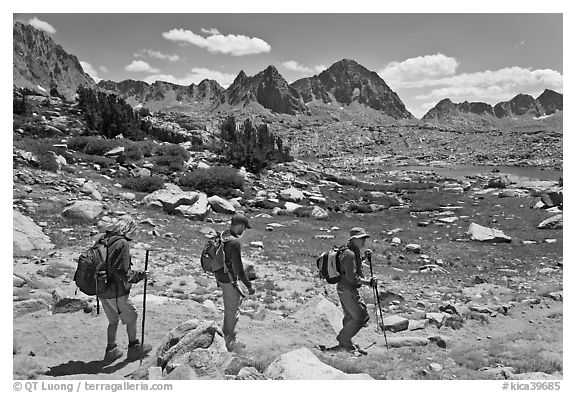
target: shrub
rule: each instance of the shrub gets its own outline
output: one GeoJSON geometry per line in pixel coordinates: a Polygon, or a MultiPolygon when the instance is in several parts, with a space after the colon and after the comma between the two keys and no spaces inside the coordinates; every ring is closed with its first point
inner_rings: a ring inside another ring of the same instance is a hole
{"type": "Polygon", "coordinates": [[[293,160],[288,147],[284,146],[281,138],[274,135],[268,128],[267,124],[260,124],[256,128],[248,118],[240,127],[236,127],[236,123],[233,116],[228,116],[221,125],[221,136],[224,141],[227,142],[223,152],[228,161],[235,167],[239,167],[243,166],[250,172],[257,173],[271,164],[275,162],[284,162],[293,160]]]}
{"type": "Polygon", "coordinates": [[[27,115],[31,113],[31,107],[25,95],[19,93],[15,91],[13,93],[13,113],[16,114],[23,115],[27,115]]]}
{"type": "Polygon", "coordinates": [[[125,152],[124,153],[127,159],[132,161],[136,161],[140,160],[143,156],[143,153],[141,148],[140,145],[136,144],[131,144],[125,148],[125,152]]]}
{"type": "Polygon", "coordinates": [[[138,145],[141,150],[144,157],[151,157],[153,154],[154,150],[157,146],[157,144],[149,140],[144,140],[146,141],[138,142],[138,145]]]}
{"type": "Polygon", "coordinates": [[[121,184],[125,188],[142,192],[150,193],[162,188],[164,184],[164,180],[158,176],[142,176],[144,177],[131,178],[127,178],[123,180],[121,184]]]}
{"type": "Polygon", "coordinates": [[[68,148],[76,151],[83,152],[90,155],[94,155],[101,156],[110,150],[123,144],[123,142],[116,140],[103,139],[99,137],[83,136],[79,136],[70,138],[67,143],[68,148]]]}
{"type": "Polygon", "coordinates": [[[38,161],[38,168],[54,172],[58,171],[58,165],[55,158],[56,150],[52,145],[58,142],[57,140],[49,139],[43,139],[39,140],[28,140],[24,141],[24,149],[29,150],[35,155],[38,161]]]}
{"type": "Polygon", "coordinates": [[[182,147],[178,145],[172,144],[164,144],[158,146],[155,151],[156,156],[171,157],[179,157],[183,160],[186,161],[191,157],[187,150],[182,147]]]}
{"type": "Polygon", "coordinates": [[[164,174],[170,174],[184,170],[184,163],[179,157],[169,156],[160,156],[153,159],[154,164],[153,171],[164,174]]]}
{"type": "Polygon", "coordinates": [[[67,143],[68,148],[77,151],[83,152],[87,144],[93,139],[92,137],[82,136],[76,136],[78,137],[73,137],[68,140],[67,143]]]}
{"type": "Polygon", "coordinates": [[[191,172],[184,174],[180,179],[180,185],[185,188],[188,188],[205,192],[209,196],[216,195],[224,197],[230,197],[234,195],[234,189],[243,189],[244,185],[244,179],[235,169],[228,167],[222,167],[216,166],[204,169],[197,169],[191,172]]]}
{"type": "Polygon", "coordinates": [[[98,139],[94,138],[85,146],[84,152],[91,155],[103,156],[107,152],[120,145],[117,141],[113,140],[98,139]]]}
{"type": "Polygon", "coordinates": [[[100,166],[102,168],[107,168],[115,165],[116,163],[115,159],[109,157],[105,157],[89,155],[82,155],[81,158],[88,163],[96,164],[100,166]]]}

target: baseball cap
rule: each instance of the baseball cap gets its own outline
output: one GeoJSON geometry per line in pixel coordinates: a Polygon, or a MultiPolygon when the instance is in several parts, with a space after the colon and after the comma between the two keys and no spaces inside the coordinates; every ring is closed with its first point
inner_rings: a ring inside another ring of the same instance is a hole
{"type": "Polygon", "coordinates": [[[233,216],[231,220],[231,225],[242,224],[248,229],[250,229],[252,228],[247,218],[243,214],[239,214],[239,213],[233,216]]]}

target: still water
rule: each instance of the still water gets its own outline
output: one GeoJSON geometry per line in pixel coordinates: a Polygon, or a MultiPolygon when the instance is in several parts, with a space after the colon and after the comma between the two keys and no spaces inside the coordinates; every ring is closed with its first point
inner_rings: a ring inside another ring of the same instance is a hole
{"type": "Polygon", "coordinates": [[[438,175],[450,178],[459,179],[463,179],[467,176],[496,171],[501,174],[507,175],[524,179],[535,180],[546,180],[557,181],[563,174],[562,170],[544,169],[534,167],[491,166],[463,165],[454,165],[456,166],[444,167],[422,166],[403,166],[399,167],[393,166],[379,166],[378,168],[383,171],[394,171],[398,170],[405,171],[411,170],[424,171],[431,171],[438,175]]]}

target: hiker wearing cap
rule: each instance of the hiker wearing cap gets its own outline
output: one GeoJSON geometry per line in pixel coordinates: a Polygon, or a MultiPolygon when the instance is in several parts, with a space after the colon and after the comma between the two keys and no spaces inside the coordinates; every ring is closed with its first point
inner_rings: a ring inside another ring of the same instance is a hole
{"type": "Polygon", "coordinates": [[[141,345],[137,337],[137,322],[138,312],[129,298],[131,286],[147,277],[147,272],[138,272],[131,269],[132,265],[131,260],[129,243],[131,234],[135,231],[137,225],[134,219],[128,215],[124,215],[111,225],[106,233],[98,239],[107,245],[107,257],[108,265],[111,269],[109,281],[105,292],[98,296],[108,320],[107,335],[107,344],[104,361],[113,361],[123,356],[123,352],[117,347],[116,338],[118,325],[120,321],[125,324],[129,342],[127,358],[131,360],[139,359],[140,353],[147,354],[153,347],[148,344],[141,345]]]}
{"type": "Polygon", "coordinates": [[[222,233],[224,244],[225,263],[229,272],[225,272],[223,268],[214,272],[218,286],[222,289],[224,308],[224,317],[222,330],[225,338],[227,347],[231,348],[236,339],[236,332],[235,328],[239,318],[239,309],[243,295],[242,295],[237,282],[239,278],[248,290],[249,294],[254,294],[255,290],[245,273],[241,255],[241,244],[239,238],[245,230],[251,228],[249,221],[243,214],[235,214],[232,218],[229,228],[222,233]]]}
{"type": "Polygon", "coordinates": [[[377,280],[373,277],[365,280],[362,269],[362,264],[361,249],[365,247],[366,239],[370,237],[363,228],[352,228],[349,233],[349,241],[340,258],[340,264],[341,278],[337,285],[337,292],[344,312],[343,327],[337,335],[337,339],[340,347],[346,350],[354,350],[358,347],[352,342],[352,338],[359,332],[362,327],[366,326],[369,320],[369,316],[366,305],[360,297],[358,290],[362,285],[377,287],[377,280]]]}

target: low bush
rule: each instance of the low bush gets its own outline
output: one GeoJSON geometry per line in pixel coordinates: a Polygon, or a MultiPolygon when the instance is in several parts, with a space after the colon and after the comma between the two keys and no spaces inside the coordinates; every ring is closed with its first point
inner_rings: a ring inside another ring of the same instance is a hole
{"type": "Polygon", "coordinates": [[[84,152],[88,154],[93,155],[103,156],[107,152],[121,145],[118,141],[114,140],[109,140],[94,138],[85,146],[84,152]]]}
{"type": "Polygon", "coordinates": [[[179,172],[184,170],[184,162],[179,157],[175,156],[161,156],[157,157],[154,157],[153,160],[154,165],[152,169],[155,172],[162,174],[169,175],[174,173],[179,172]]]}
{"type": "Polygon", "coordinates": [[[76,157],[81,161],[91,164],[96,164],[100,166],[102,168],[107,168],[112,166],[116,164],[116,160],[112,158],[91,155],[84,153],[76,153],[76,157]]]}
{"type": "Polygon", "coordinates": [[[94,139],[93,137],[81,136],[76,136],[78,137],[74,137],[70,138],[67,142],[67,145],[69,149],[81,152],[83,152],[86,146],[90,141],[94,139]]]}
{"type": "Polygon", "coordinates": [[[125,188],[141,192],[151,193],[163,187],[164,181],[161,177],[157,176],[142,176],[144,177],[131,178],[127,178],[123,180],[121,184],[125,188]]]}
{"type": "Polygon", "coordinates": [[[189,151],[178,145],[174,144],[164,144],[157,147],[154,152],[157,156],[170,157],[180,157],[183,161],[187,161],[190,157],[189,151]]]}
{"type": "Polygon", "coordinates": [[[57,152],[53,145],[54,143],[58,143],[58,140],[50,139],[25,139],[20,144],[24,150],[31,151],[36,157],[38,161],[38,167],[41,169],[50,171],[55,172],[58,170],[58,165],[55,156],[57,152]]]}
{"type": "Polygon", "coordinates": [[[131,144],[125,148],[125,150],[124,154],[127,160],[136,161],[140,160],[143,156],[143,152],[139,144],[131,144]]]}
{"type": "Polygon", "coordinates": [[[77,151],[92,155],[102,155],[116,147],[125,144],[117,140],[113,140],[105,139],[99,137],[87,136],[79,136],[70,138],[67,143],[68,148],[77,151]]]}
{"type": "Polygon", "coordinates": [[[180,185],[184,188],[205,192],[208,196],[217,195],[225,198],[234,196],[236,189],[243,189],[244,185],[244,179],[235,169],[228,167],[222,167],[216,166],[205,169],[197,169],[191,172],[185,173],[180,179],[180,185]]]}

